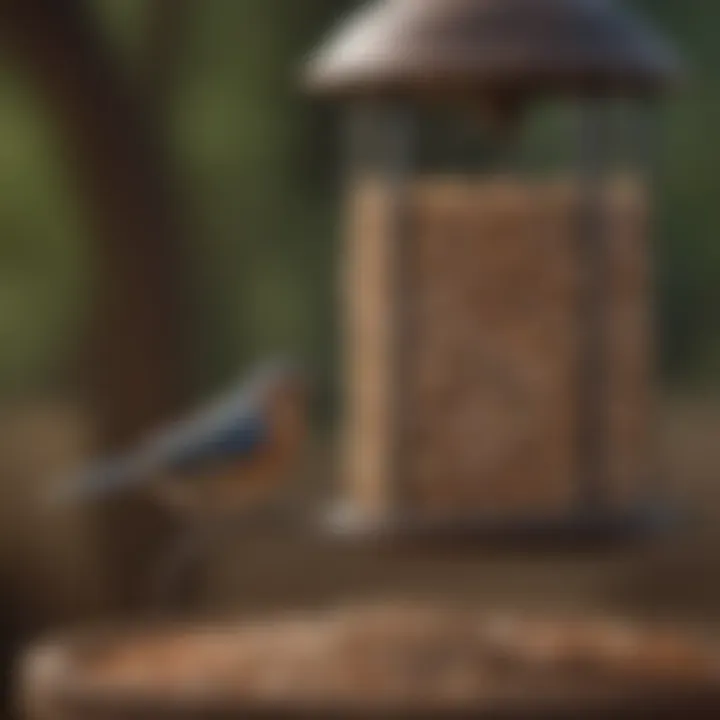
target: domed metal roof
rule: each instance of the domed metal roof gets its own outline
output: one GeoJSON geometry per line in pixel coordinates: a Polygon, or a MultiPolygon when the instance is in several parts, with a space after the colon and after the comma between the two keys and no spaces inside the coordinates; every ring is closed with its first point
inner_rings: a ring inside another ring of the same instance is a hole
{"type": "Polygon", "coordinates": [[[467,94],[488,91],[531,93],[608,93],[616,95],[654,94],[665,88],[678,75],[678,61],[671,47],[638,18],[608,0],[379,0],[364,6],[341,26],[312,58],[306,70],[306,84],[311,91],[332,95],[412,95],[456,90],[467,94]]]}

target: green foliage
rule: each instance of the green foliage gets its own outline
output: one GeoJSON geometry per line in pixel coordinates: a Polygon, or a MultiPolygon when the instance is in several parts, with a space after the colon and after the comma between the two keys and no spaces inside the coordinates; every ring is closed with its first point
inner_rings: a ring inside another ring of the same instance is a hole
{"type": "Polygon", "coordinates": [[[206,321],[202,345],[207,348],[206,364],[212,376],[226,375],[253,356],[267,352],[289,350],[311,358],[324,371],[330,366],[334,324],[333,219],[337,208],[326,175],[333,156],[327,137],[318,134],[319,112],[299,94],[296,84],[300,60],[317,38],[318,31],[342,3],[315,0],[292,6],[285,2],[215,0],[200,14],[189,49],[189,73],[176,101],[176,142],[199,206],[202,229],[197,240],[201,275],[198,304],[206,321]]]}
{"type": "Polygon", "coordinates": [[[0,166],[2,170],[0,200],[0,388],[27,386],[53,376],[76,341],[75,335],[84,304],[85,270],[85,243],[68,181],[65,175],[51,120],[37,98],[30,93],[28,87],[8,69],[0,74],[0,166]]]}
{"type": "Polygon", "coordinates": [[[717,26],[720,16],[717,6],[696,0],[680,3],[669,0],[637,0],[632,4],[651,17],[672,36],[679,47],[686,66],[685,84],[666,114],[664,154],[662,158],[657,222],[659,271],[660,313],[663,335],[663,357],[666,374],[674,380],[720,380],[720,358],[716,318],[720,304],[720,245],[717,240],[720,229],[720,204],[717,200],[719,151],[714,138],[720,117],[720,88],[717,82],[720,63],[720,46],[717,42],[717,26]]]}

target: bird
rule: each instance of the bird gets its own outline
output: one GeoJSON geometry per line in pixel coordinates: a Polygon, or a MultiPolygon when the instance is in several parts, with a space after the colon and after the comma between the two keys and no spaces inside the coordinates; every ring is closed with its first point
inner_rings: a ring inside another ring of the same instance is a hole
{"type": "Polygon", "coordinates": [[[130,491],[145,490],[179,517],[180,531],[169,547],[161,550],[150,576],[149,601],[153,609],[164,613],[189,591],[191,604],[205,582],[192,574],[193,569],[203,573],[208,563],[210,550],[237,527],[262,510],[283,508],[286,494],[281,492],[298,466],[308,438],[309,422],[309,380],[298,363],[281,359],[264,362],[199,409],[160,429],[152,431],[135,446],[113,457],[96,461],[59,479],[51,495],[52,504],[64,506],[107,501],[130,491]]]}
{"type": "Polygon", "coordinates": [[[146,489],[175,511],[193,514],[227,514],[258,505],[277,494],[298,462],[307,437],[308,421],[308,392],[307,379],[297,363],[282,361],[263,362],[250,374],[198,410],[160,430],[154,431],[134,447],[114,457],[93,462],[57,483],[53,498],[55,502],[66,503],[100,502],[134,489],[146,489]]]}

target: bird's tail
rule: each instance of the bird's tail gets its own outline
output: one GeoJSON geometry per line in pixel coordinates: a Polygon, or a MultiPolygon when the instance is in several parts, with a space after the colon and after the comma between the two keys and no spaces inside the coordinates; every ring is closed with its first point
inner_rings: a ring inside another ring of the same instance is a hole
{"type": "Polygon", "coordinates": [[[101,500],[114,496],[144,482],[147,476],[142,467],[135,458],[121,458],[117,460],[98,463],[68,477],[61,478],[54,485],[49,497],[50,504],[55,506],[72,505],[101,500]]]}

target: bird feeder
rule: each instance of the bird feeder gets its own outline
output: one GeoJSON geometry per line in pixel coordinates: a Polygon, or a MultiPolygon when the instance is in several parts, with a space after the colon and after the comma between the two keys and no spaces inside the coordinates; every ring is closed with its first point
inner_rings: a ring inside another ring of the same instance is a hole
{"type": "Polygon", "coordinates": [[[652,142],[656,102],[677,75],[673,51],[643,23],[607,0],[380,0],[360,8],[310,60],[306,78],[310,91],[337,100],[347,112],[347,224],[342,281],[345,305],[345,388],[342,499],[333,520],[342,530],[401,533],[461,529],[486,533],[534,530],[602,533],[648,528],[657,517],[658,466],[653,437],[653,350],[649,222],[655,149],[652,142]]]}

